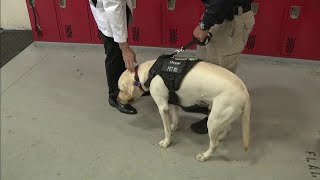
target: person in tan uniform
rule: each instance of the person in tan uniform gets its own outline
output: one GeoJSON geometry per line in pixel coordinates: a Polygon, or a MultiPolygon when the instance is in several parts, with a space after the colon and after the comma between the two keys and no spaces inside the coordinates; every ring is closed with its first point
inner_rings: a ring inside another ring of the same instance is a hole
{"type": "MultiPolygon", "coordinates": [[[[193,34],[199,41],[203,42],[208,35],[209,31],[212,35],[212,38],[206,46],[197,46],[197,55],[205,61],[218,65],[225,68],[234,73],[236,72],[240,56],[247,42],[248,37],[255,23],[255,19],[251,7],[252,0],[202,0],[205,6],[205,11],[199,24],[194,30],[193,34]]],[[[208,134],[207,124],[208,116],[202,120],[191,125],[192,131],[199,134],[208,134]]],[[[184,108],[185,111],[190,112],[198,112],[207,113],[208,109],[205,107],[196,106],[196,107],[189,109],[184,108]]]]}

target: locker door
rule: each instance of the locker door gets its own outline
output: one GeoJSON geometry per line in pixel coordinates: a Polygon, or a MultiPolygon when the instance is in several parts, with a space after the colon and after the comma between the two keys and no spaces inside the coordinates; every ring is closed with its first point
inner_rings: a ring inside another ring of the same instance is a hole
{"type": "Polygon", "coordinates": [[[282,55],[289,57],[311,59],[316,60],[320,60],[320,34],[319,36],[320,28],[320,19],[319,21],[320,13],[320,0],[291,0],[290,7],[287,12],[287,23],[285,29],[285,33],[282,46],[282,55]]]}
{"type": "Polygon", "coordinates": [[[57,9],[59,16],[59,21],[60,21],[62,37],[63,41],[67,42],[71,42],[86,43],[91,41],[90,27],[88,10],[88,0],[54,0],[57,1],[57,9]]]}
{"type": "Polygon", "coordinates": [[[290,0],[254,0],[254,3],[252,5],[252,9],[255,14],[255,24],[253,29],[249,37],[245,48],[244,53],[253,54],[265,55],[276,56],[280,56],[281,46],[285,23],[285,14],[288,8],[290,0]]]}
{"type": "Polygon", "coordinates": [[[60,41],[60,35],[58,23],[56,14],[54,1],[30,0],[26,0],[27,7],[31,25],[32,29],[33,37],[35,41],[60,41]],[[36,28],[35,21],[37,21],[38,28],[36,28]]]}
{"type": "Polygon", "coordinates": [[[153,46],[157,47],[162,46],[162,23],[161,4],[163,0],[138,0],[134,3],[133,20],[133,24],[130,25],[128,29],[128,35],[129,43],[132,45],[149,46],[153,46]]]}
{"type": "MultiPolygon", "coordinates": [[[[163,35],[165,40],[164,45],[166,47],[180,47],[184,45],[192,40],[192,35],[195,28],[199,23],[201,15],[203,12],[203,3],[199,0],[163,0],[164,6],[163,10],[164,16],[164,25],[163,35]]],[[[195,46],[192,47],[195,48],[195,46]]]]}

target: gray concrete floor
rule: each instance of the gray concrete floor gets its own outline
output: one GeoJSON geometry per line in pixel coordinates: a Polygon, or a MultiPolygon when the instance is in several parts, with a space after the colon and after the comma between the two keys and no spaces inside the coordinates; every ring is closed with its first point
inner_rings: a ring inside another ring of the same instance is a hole
{"type": "MultiPolygon", "coordinates": [[[[160,148],[157,144],[164,136],[162,122],[155,105],[151,97],[144,97],[134,103],[139,113],[133,116],[122,114],[107,105],[107,92],[104,68],[104,54],[102,46],[34,43],[1,69],[1,180],[123,180],[154,180],[158,179],[175,180],[201,179],[208,180],[295,180],[320,179],[320,158],[320,62],[243,55],[238,74],[248,86],[252,100],[251,147],[246,154],[241,147],[241,124],[239,120],[233,125],[233,129],[226,141],[222,142],[211,160],[204,163],[197,162],[194,157],[198,153],[208,149],[208,136],[193,134],[189,128],[190,124],[199,120],[205,116],[199,114],[181,113],[181,129],[174,133],[172,145],[167,149],[160,148]]],[[[173,49],[145,48],[135,47],[139,63],[156,57],[162,53],[169,53],[173,49]]],[[[190,51],[185,55],[193,55],[194,51],[190,51]]]]}

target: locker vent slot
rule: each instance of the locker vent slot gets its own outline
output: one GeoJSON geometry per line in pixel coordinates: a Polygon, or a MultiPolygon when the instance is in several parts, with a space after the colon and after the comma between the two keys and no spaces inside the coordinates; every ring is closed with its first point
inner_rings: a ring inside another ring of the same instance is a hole
{"type": "Polygon", "coordinates": [[[290,54],[294,52],[295,44],[295,40],[297,39],[293,38],[288,38],[287,41],[286,49],[286,53],[290,54]]]}
{"type": "Polygon", "coordinates": [[[140,28],[138,27],[132,27],[132,35],[133,41],[138,42],[141,40],[140,37],[140,28]]]}
{"type": "Polygon", "coordinates": [[[40,38],[44,37],[43,36],[43,31],[42,30],[37,28],[36,33],[37,31],[37,36],[40,38]]]}
{"type": "Polygon", "coordinates": [[[171,45],[174,44],[176,44],[178,41],[177,29],[169,29],[169,41],[171,45]]]}
{"type": "Polygon", "coordinates": [[[68,39],[71,39],[72,37],[73,32],[72,31],[72,26],[70,25],[65,25],[65,29],[66,35],[68,39]]]}
{"type": "Polygon", "coordinates": [[[255,46],[256,39],[256,35],[250,35],[248,39],[247,44],[246,46],[248,50],[253,50],[255,46]]]}

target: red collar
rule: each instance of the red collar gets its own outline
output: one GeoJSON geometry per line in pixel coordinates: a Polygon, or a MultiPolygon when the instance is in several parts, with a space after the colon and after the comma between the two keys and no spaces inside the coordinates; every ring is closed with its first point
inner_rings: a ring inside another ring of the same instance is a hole
{"type": "Polygon", "coordinates": [[[142,88],[141,83],[139,79],[138,72],[138,67],[140,66],[135,66],[135,73],[134,80],[135,78],[134,86],[139,86],[139,87],[143,92],[147,92],[142,88]]]}

